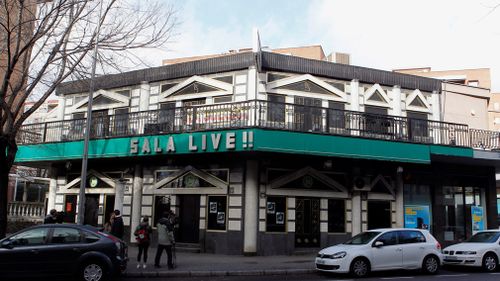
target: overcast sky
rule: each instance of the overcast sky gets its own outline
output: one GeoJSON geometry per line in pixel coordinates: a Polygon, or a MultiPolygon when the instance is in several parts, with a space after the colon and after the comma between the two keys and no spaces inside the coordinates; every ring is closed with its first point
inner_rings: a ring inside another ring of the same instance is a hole
{"type": "Polygon", "coordinates": [[[428,66],[435,70],[490,67],[491,71],[493,92],[500,92],[500,9],[492,10],[493,5],[500,4],[500,0],[423,0],[417,1],[395,0],[314,0],[310,1],[276,0],[187,0],[174,2],[179,13],[181,24],[177,30],[179,34],[168,47],[168,52],[152,52],[147,60],[159,66],[161,59],[226,52],[230,49],[251,47],[253,27],[259,28],[262,45],[275,48],[321,44],[327,54],[333,51],[351,53],[351,64],[388,70],[397,68],[424,67],[428,66]]]}

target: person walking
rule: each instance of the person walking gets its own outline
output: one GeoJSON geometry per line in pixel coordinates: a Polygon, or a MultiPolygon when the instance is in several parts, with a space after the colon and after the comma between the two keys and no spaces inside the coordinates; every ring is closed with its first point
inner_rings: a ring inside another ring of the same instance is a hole
{"type": "Polygon", "coordinates": [[[142,268],[146,269],[146,265],[148,256],[148,250],[150,243],[150,238],[152,233],[152,229],[150,225],[149,226],[149,221],[148,217],[144,217],[142,221],[135,231],[134,234],[138,243],[138,254],[137,259],[138,265],[137,263],[137,268],[141,268],[141,254],[143,258],[143,261],[142,268]]]}
{"type": "Polygon", "coordinates": [[[155,262],[154,266],[157,268],[161,268],[160,263],[161,255],[165,249],[167,253],[167,261],[168,269],[173,269],[174,267],[172,259],[172,248],[175,244],[174,233],[173,234],[174,224],[173,215],[172,217],[173,212],[166,212],[162,214],[162,218],[158,222],[157,226],[158,234],[158,244],[155,258],[155,262]]]}
{"type": "Polygon", "coordinates": [[[58,213],[56,209],[51,209],[49,213],[50,214],[46,216],[44,220],[44,224],[54,224],[58,222],[57,216],[58,218],[58,213]]]}
{"type": "Polygon", "coordinates": [[[123,240],[124,229],[124,225],[123,220],[121,214],[119,210],[114,210],[115,217],[114,218],[111,226],[111,230],[110,233],[114,236],[123,240]]]}

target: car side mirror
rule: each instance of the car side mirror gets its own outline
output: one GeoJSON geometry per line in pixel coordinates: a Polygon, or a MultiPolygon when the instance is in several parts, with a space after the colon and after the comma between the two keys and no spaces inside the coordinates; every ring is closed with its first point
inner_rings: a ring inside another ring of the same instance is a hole
{"type": "Polygon", "coordinates": [[[1,248],[11,249],[14,248],[13,244],[11,240],[7,239],[7,240],[2,241],[1,246],[1,248]]]}
{"type": "Polygon", "coordinates": [[[376,241],[373,245],[373,247],[379,248],[380,247],[384,246],[384,243],[381,241],[376,241]]]}

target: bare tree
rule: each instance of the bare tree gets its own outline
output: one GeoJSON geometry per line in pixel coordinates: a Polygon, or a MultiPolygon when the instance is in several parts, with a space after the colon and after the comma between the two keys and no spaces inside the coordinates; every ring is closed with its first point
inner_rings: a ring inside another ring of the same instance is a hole
{"type": "Polygon", "coordinates": [[[124,64],[124,59],[128,60],[126,64],[142,62],[135,56],[131,56],[131,51],[141,48],[155,48],[164,47],[171,39],[177,24],[175,11],[172,6],[145,0],[135,1],[125,0],[0,0],[0,158],[0,238],[5,237],[7,224],[7,203],[8,175],[14,163],[17,150],[16,135],[22,124],[55,90],[62,81],[88,78],[92,51],[96,43],[99,45],[98,70],[112,72],[121,71],[124,64]],[[28,100],[35,100],[34,106],[25,111],[22,105],[28,100]],[[96,35],[99,21],[101,23],[100,36],[96,35]]]}

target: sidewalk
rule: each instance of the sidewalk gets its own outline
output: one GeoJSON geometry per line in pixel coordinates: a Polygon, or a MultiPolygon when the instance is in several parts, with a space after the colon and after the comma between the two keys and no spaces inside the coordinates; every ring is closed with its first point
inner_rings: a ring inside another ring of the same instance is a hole
{"type": "Polygon", "coordinates": [[[286,275],[310,273],[315,272],[315,267],[314,260],[315,254],[288,256],[250,256],[221,255],[198,253],[176,253],[176,268],[173,270],[168,270],[166,263],[168,258],[164,251],[161,262],[161,268],[153,268],[154,260],[156,252],[156,247],[150,247],[148,253],[147,269],[136,269],[138,248],[134,246],[129,246],[128,251],[129,262],[124,277],[165,277],[169,276],[173,277],[206,276],[245,276],[268,275],[286,275]]]}

